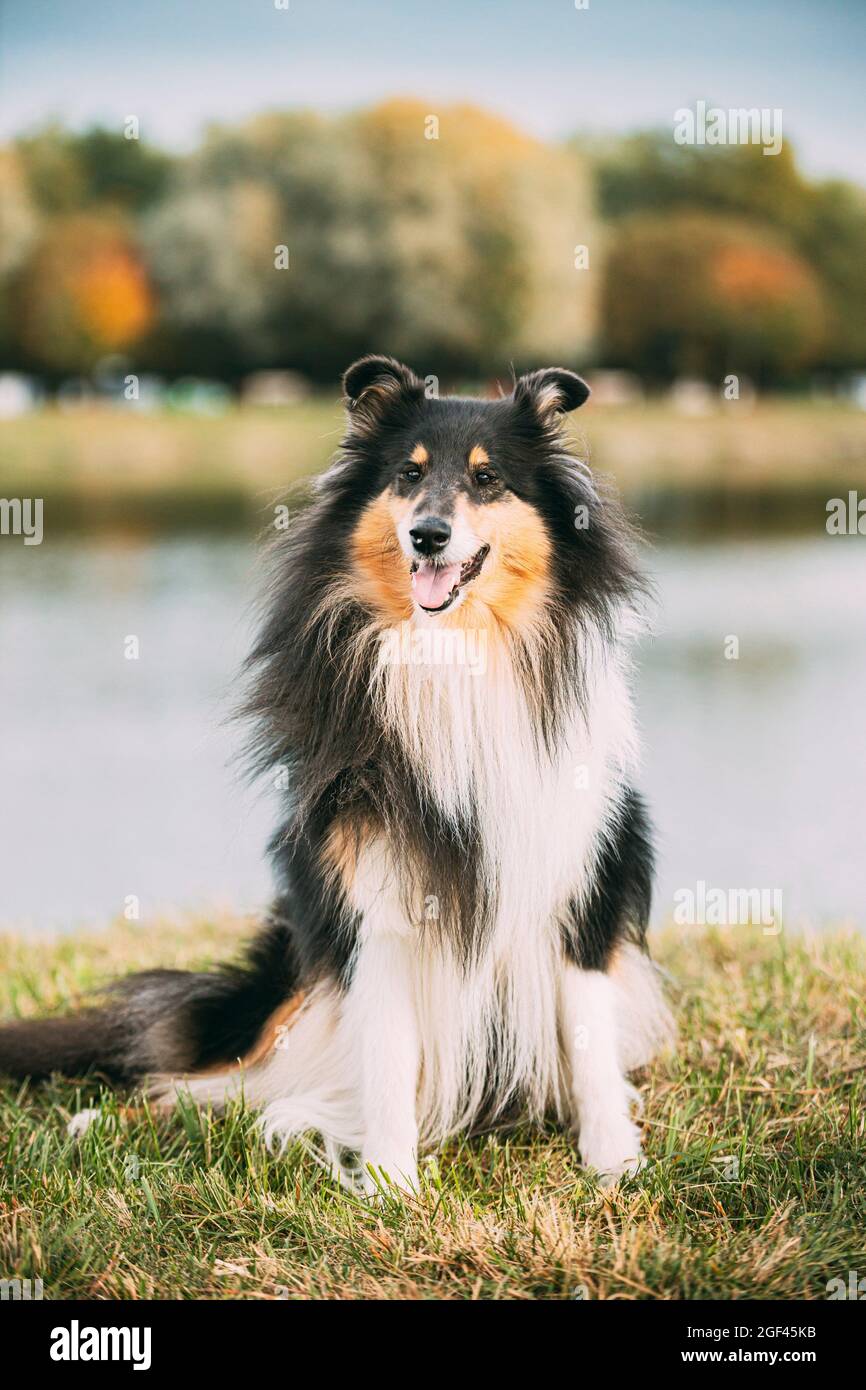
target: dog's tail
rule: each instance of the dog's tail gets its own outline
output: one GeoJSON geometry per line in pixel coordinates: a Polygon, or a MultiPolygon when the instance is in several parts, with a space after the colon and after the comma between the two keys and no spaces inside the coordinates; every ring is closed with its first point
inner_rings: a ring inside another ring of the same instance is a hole
{"type": "Polygon", "coordinates": [[[285,1005],[298,990],[298,969],[292,931],[285,922],[272,918],[251,944],[242,963],[207,972],[155,970],[129,976],[107,989],[104,1003],[70,1016],[15,1022],[0,1026],[0,1077],[43,1079],[57,1073],[74,1078],[95,1071],[115,1084],[130,1083],[150,1073],[184,1073],[236,1062],[252,1052],[268,1019],[285,1005]]]}

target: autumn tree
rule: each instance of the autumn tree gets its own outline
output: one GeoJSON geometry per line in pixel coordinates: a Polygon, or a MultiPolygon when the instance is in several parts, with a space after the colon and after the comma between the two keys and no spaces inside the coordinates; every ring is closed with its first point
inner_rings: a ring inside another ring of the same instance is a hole
{"type": "Polygon", "coordinates": [[[54,373],[90,370],[103,355],[132,347],[148,328],[153,312],[153,297],[142,262],[133,241],[121,220],[84,214],[53,218],[29,254],[14,291],[20,342],[30,364],[54,373]]]}
{"type": "Polygon", "coordinates": [[[687,211],[674,215],[640,214],[621,222],[608,258],[603,310],[608,356],[612,362],[632,368],[650,379],[662,380],[678,374],[692,374],[719,381],[728,373],[742,373],[767,384],[799,372],[819,357],[826,329],[826,314],[820,281],[805,261],[759,224],[687,211]]]}
{"type": "Polygon", "coordinates": [[[764,231],[774,235],[778,247],[787,246],[795,258],[809,267],[813,281],[821,282],[823,346],[816,363],[834,370],[862,369],[866,361],[866,317],[861,310],[866,297],[866,192],[839,180],[814,183],[800,172],[791,144],[786,142],[778,155],[767,157],[759,145],[679,146],[668,131],[641,133],[598,153],[595,166],[601,212],[614,223],[642,213],[671,217],[693,211],[743,219],[755,228],[759,241],[764,231]]]}

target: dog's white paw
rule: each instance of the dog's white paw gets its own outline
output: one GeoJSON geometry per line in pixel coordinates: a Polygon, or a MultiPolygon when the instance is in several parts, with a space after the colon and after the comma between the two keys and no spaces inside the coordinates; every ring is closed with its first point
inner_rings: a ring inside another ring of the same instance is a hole
{"type": "Polygon", "coordinates": [[[417,1195],[419,1188],[418,1170],[415,1155],[411,1153],[396,1154],[389,1158],[378,1157],[374,1159],[365,1157],[361,1182],[364,1192],[370,1197],[417,1195]]]}
{"type": "Polygon", "coordinates": [[[68,1122],[66,1128],[68,1137],[80,1140],[91,1126],[102,1118],[102,1111],[96,1107],[78,1111],[68,1122]]]}
{"type": "Polygon", "coordinates": [[[595,1123],[582,1127],[578,1142],[581,1158],[585,1167],[595,1170],[601,1186],[606,1188],[614,1186],[623,1176],[636,1174],[647,1163],[642,1152],[639,1130],[628,1117],[618,1117],[604,1123],[595,1123]]]}

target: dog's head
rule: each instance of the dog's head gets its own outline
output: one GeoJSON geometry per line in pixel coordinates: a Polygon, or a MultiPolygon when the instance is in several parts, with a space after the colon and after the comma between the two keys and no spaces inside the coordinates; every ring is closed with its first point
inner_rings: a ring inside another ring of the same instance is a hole
{"type": "Polygon", "coordinates": [[[364,477],[362,505],[350,538],[353,572],[362,596],[390,620],[410,617],[439,622],[463,606],[461,621],[484,621],[490,616],[516,626],[547,594],[551,576],[551,553],[558,521],[575,535],[568,496],[558,498],[564,516],[554,517],[556,484],[565,478],[560,419],[586,401],[590,390],[578,375],[561,367],[542,370],[518,378],[511,395],[493,400],[431,397],[413,370],[387,357],[368,356],[355,363],[343,377],[350,425],[344,449],[357,478],[364,477]]]}

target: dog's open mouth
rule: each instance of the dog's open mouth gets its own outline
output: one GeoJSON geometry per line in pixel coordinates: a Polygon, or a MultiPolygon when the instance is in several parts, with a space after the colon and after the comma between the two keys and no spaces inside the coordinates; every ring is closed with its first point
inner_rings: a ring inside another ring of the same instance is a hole
{"type": "Polygon", "coordinates": [[[468,560],[461,565],[442,566],[429,561],[416,561],[412,567],[412,585],[416,601],[423,610],[430,613],[443,612],[451,606],[465,585],[477,577],[491,548],[485,544],[468,560]]]}

